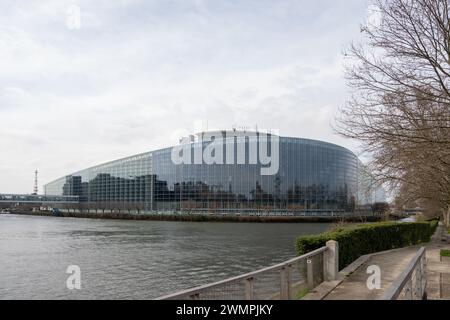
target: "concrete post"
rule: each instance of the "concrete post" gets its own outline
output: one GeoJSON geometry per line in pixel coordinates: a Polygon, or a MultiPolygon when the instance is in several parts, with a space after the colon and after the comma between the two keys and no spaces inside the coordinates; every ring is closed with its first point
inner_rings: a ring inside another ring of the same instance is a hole
{"type": "Polygon", "coordinates": [[[313,266],[313,260],[311,259],[307,259],[307,288],[309,289],[313,289],[314,287],[314,283],[313,266]]]}
{"type": "Polygon", "coordinates": [[[327,249],[324,253],[324,275],[325,281],[333,281],[338,279],[339,265],[339,254],[338,241],[330,240],[326,242],[327,249]]]}
{"type": "Polygon", "coordinates": [[[287,266],[282,268],[280,273],[281,277],[280,298],[282,300],[287,300],[291,299],[291,266],[287,266]]]}
{"type": "Polygon", "coordinates": [[[253,300],[254,298],[254,288],[253,277],[252,277],[245,280],[245,299],[248,300],[253,300]]]}

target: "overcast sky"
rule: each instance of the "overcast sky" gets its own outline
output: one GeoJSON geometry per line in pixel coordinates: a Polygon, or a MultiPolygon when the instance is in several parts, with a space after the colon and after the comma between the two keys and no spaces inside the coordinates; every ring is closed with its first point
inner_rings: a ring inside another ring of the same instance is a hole
{"type": "Polygon", "coordinates": [[[367,19],[367,0],[196,0],[170,0],[22,1],[1,0],[0,7],[0,193],[31,193],[33,189],[34,169],[38,168],[40,193],[44,183],[88,166],[177,143],[179,136],[195,130],[196,123],[201,122],[211,128],[230,128],[234,125],[280,130],[280,135],[312,138],[337,143],[356,151],[356,143],[337,136],[329,126],[349,94],[343,77],[342,50],[360,36],[359,25],[367,19]]]}

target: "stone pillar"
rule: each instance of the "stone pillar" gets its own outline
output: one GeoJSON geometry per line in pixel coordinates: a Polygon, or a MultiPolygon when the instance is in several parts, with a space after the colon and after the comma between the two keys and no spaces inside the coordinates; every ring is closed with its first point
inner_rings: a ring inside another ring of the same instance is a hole
{"type": "Polygon", "coordinates": [[[324,254],[324,281],[333,281],[338,279],[339,265],[339,253],[338,242],[333,240],[328,240],[326,244],[327,249],[324,254]]]}

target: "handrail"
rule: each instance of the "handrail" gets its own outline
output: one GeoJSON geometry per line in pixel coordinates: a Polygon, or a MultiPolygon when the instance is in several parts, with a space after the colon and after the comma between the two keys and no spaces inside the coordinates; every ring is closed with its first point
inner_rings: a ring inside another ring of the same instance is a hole
{"type": "Polygon", "coordinates": [[[197,295],[207,290],[215,288],[233,282],[250,279],[262,273],[267,272],[273,271],[280,270],[298,262],[312,257],[322,253],[329,249],[325,246],[315,250],[302,255],[272,266],[260,269],[256,271],[251,272],[212,283],[181,291],[176,293],[163,296],[156,299],[156,300],[175,299],[181,298],[183,297],[197,295]]]}
{"type": "MultiPolygon", "coordinates": [[[[412,275],[418,264],[420,264],[422,259],[424,258],[426,251],[426,247],[421,247],[414,256],[403,271],[394,281],[381,298],[381,300],[394,300],[398,298],[398,297],[409,281],[411,281],[412,275]]],[[[423,270],[421,264],[419,268],[420,274],[423,270]]],[[[421,291],[425,291],[425,288],[423,287],[421,291]]],[[[420,278],[420,282],[424,279],[420,278]]],[[[422,274],[419,275],[422,277],[422,274]]],[[[413,288],[409,288],[410,290],[413,288]]],[[[423,294],[423,292],[420,293],[423,294]]]]}

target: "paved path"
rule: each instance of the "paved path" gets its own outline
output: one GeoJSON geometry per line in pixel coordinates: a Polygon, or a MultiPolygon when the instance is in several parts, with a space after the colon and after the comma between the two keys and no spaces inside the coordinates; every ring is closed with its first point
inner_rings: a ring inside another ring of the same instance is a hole
{"type": "Polygon", "coordinates": [[[325,298],[325,300],[372,300],[380,298],[393,281],[397,278],[414,256],[417,251],[420,247],[410,247],[402,249],[394,250],[379,254],[373,255],[352,273],[348,276],[329,294],[325,298]],[[381,288],[378,290],[369,290],[366,284],[367,279],[371,275],[366,273],[367,268],[371,265],[376,265],[380,267],[381,273],[381,288]]]}
{"type": "Polygon", "coordinates": [[[432,245],[427,246],[427,250],[426,254],[427,258],[427,289],[428,299],[433,300],[443,299],[450,300],[450,257],[440,257],[440,250],[445,249],[450,250],[450,245],[445,243],[435,243],[432,245]]]}
{"type": "MultiPolygon", "coordinates": [[[[368,256],[364,256],[357,260],[341,272],[341,280],[332,282],[324,283],[307,295],[304,299],[346,300],[372,300],[380,298],[391,284],[397,278],[414,256],[421,246],[421,245],[386,251],[378,253],[368,256]],[[366,273],[367,267],[371,265],[378,265],[381,270],[381,288],[378,290],[369,290],[366,284],[367,279],[370,275],[366,273]]],[[[427,289],[428,299],[450,299],[450,258],[440,258],[440,249],[450,249],[450,244],[441,241],[441,233],[444,230],[440,227],[430,243],[422,246],[426,246],[427,268],[427,289]]]]}

